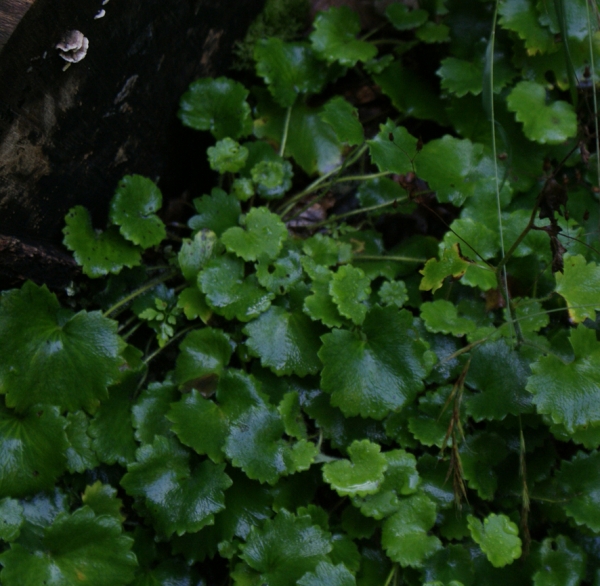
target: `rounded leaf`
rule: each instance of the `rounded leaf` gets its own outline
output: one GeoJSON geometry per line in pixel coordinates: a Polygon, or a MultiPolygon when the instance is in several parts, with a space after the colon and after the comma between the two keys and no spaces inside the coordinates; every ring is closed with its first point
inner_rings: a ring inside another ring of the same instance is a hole
{"type": "Polygon", "coordinates": [[[367,311],[367,306],[362,302],[366,300],[371,293],[370,280],[361,269],[348,265],[344,265],[339,268],[337,272],[333,275],[329,284],[329,291],[333,300],[337,307],[340,314],[352,320],[356,325],[360,325],[364,321],[367,311]]]}
{"type": "Polygon", "coordinates": [[[472,515],[467,516],[469,530],[474,541],[478,543],[490,562],[495,567],[501,567],[510,564],[521,556],[522,551],[521,544],[521,540],[518,535],[518,527],[505,514],[497,515],[492,513],[485,518],[483,523],[472,515]]]}

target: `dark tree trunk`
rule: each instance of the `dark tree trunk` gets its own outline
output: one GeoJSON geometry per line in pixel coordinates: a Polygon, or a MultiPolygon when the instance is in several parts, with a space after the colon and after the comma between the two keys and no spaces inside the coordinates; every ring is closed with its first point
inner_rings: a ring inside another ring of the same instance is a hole
{"type": "Polygon", "coordinates": [[[2,285],[14,285],[15,275],[35,277],[38,282],[52,280],[58,251],[50,247],[60,245],[65,213],[77,203],[88,207],[96,223],[105,221],[107,206],[120,177],[133,172],[157,179],[167,166],[179,124],[175,116],[179,99],[190,82],[199,77],[225,74],[233,42],[241,37],[262,6],[264,0],[111,0],[102,5],[102,0],[36,0],[22,17],[31,0],[2,0],[0,32],[0,238],[0,270],[2,285]],[[56,47],[67,31],[78,30],[90,41],[85,58],[63,70],[66,64],[56,47]],[[36,263],[47,263],[47,269],[38,266],[28,274],[24,250],[36,263]],[[30,256],[37,246],[41,254],[30,256]]]}

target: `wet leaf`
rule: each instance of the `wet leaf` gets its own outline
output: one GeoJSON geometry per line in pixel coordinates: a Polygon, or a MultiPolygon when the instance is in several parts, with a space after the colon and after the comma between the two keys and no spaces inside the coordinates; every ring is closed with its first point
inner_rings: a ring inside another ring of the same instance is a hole
{"type": "Polygon", "coordinates": [[[478,543],[490,562],[495,567],[502,567],[513,562],[521,556],[522,551],[521,544],[521,540],[518,536],[518,527],[504,515],[497,515],[492,513],[485,518],[483,522],[471,515],[467,517],[472,538],[478,543]]]}

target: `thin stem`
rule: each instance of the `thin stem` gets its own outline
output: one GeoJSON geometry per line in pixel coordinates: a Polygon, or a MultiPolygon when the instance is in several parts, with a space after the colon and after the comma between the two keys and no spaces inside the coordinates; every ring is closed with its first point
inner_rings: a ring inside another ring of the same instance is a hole
{"type": "Polygon", "coordinates": [[[342,214],[329,216],[331,217],[326,220],[311,225],[311,228],[316,228],[331,224],[345,218],[364,213],[377,210],[396,205],[398,203],[406,201],[409,198],[405,197],[392,201],[357,209],[342,214]]]}
{"type": "Polygon", "coordinates": [[[108,317],[112,313],[138,296],[160,284],[170,279],[176,275],[176,271],[172,270],[147,282],[141,287],[135,290],[120,300],[103,313],[104,317],[108,317]]]}
{"type": "Polygon", "coordinates": [[[133,326],[130,330],[121,336],[125,342],[136,330],[145,322],[139,321],[138,323],[133,326]]]}
{"type": "MultiPolygon", "coordinates": [[[[598,104],[595,77],[594,48],[593,46],[590,7],[590,1],[586,2],[587,14],[588,36],[590,67],[594,112],[595,137],[596,147],[596,168],[598,184],[597,187],[600,187],[600,134],[598,116],[598,104]]],[[[599,231],[600,229],[600,217],[599,219],[599,231]]]]}
{"type": "Polygon", "coordinates": [[[394,564],[383,586],[389,586],[391,583],[398,569],[396,564],[394,564]]]}
{"type": "Polygon", "coordinates": [[[163,346],[158,348],[144,359],[144,363],[147,365],[158,355],[166,348],[175,341],[180,338],[184,335],[191,331],[203,326],[196,325],[192,325],[180,331],[167,341],[163,346]]]}
{"type": "Polygon", "coordinates": [[[284,156],[285,149],[288,136],[289,127],[291,118],[292,106],[289,106],[287,109],[286,116],[283,133],[280,147],[279,152],[279,156],[282,157],[284,156]]]}
{"type": "Polygon", "coordinates": [[[396,256],[390,255],[391,256],[368,255],[358,254],[354,256],[354,260],[359,261],[385,261],[404,262],[408,262],[425,263],[428,259],[424,258],[420,258],[400,256],[396,256]]]}

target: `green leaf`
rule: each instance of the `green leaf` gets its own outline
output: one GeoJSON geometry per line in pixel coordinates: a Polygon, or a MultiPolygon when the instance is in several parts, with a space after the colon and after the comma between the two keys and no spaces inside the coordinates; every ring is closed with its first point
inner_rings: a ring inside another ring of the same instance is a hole
{"type": "Polygon", "coordinates": [[[300,586],[356,586],[356,581],[354,575],[348,570],[344,564],[335,565],[325,562],[321,562],[317,564],[314,572],[309,572],[296,582],[300,586]]]}
{"type": "Polygon", "coordinates": [[[252,528],[246,542],[242,547],[242,557],[249,566],[260,573],[262,582],[266,582],[270,586],[286,586],[293,584],[308,572],[314,571],[320,562],[329,562],[327,555],[331,550],[330,534],[313,524],[309,515],[296,516],[282,509],[273,520],[267,520],[261,529],[252,528]]]}
{"type": "Polygon", "coordinates": [[[385,14],[395,28],[402,31],[416,28],[424,24],[427,20],[429,15],[426,10],[418,9],[410,9],[405,5],[399,2],[396,2],[389,5],[386,9],[385,14]]]}
{"type": "Polygon", "coordinates": [[[176,444],[176,440],[156,436],[153,444],[141,446],[136,455],[137,461],[128,466],[128,471],[121,480],[121,484],[129,495],[142,498],[144,503],[143,513],[148,516],[159,534],[169,537],[174,533],[181,535],[186,532],[196,532],[208,524],[212,524],[215,514],[224,509],[224,491],[231,485],[231,481],[224,471],[224,465],[217,465],[206,459],[191,469],[188,452],[176,444]]]}
{"type": "Polygon", "coordinates": [[[319,320],[325,325],[331,327],[339,327],[343,325],[343,320],[330,294],[330,286],[333,276],[333,272],[320,265],[315,265],[311,275],[312,279],[311,288],[313,294],[306,297],[304,303],[304,312],[314,320],[319,320]]]}
{"type": "Polygon", "coordinates": [[[230,360],[233,350],[229,337],[221,330],[208,327],[188,333],[180,346],[180,353],[176,358],[175,377],[177,383],[181,385],[187,382],[186,388],[194,387],[195,380],[201,383],[202,379],[212,375],[220,376],[230,360]]]}
{"type": "Polygon", "coordinates": [[[229,255],[224,255],[210,261],[201,272],[198,279],[199,284],[205,294],[209,306],[217,313],[228,319],[234,318],[245,322],[255,318],[270,307],[274,294],[260,287],[254,274],[244,278],[244,260],[229,255]]]}
{"type": "Polygon", "coordinates": [[[215,233],[207,229],[202,229],[195,234],[193,239],[184,239],[180,250],[177,257],[181,271],[186,280],[191,283],[195,283],[198,273],[213,255],[217,245],[217,238],[215,233]]]}
{"type": "Polygon", "coordinates": [[[120,232],[123,237],[144,249],[160,244],[166,236],[166,230],[162,221],[155,213],[162,206],[162,193],[152,180],[139,175],[126,175],[120,181],[116,191],[111,201],[110,210],[110,219],[112,223],[118,225],[120,232]]]}
{"type": "Polygon", "coordinates": [[[564,258],[564,273],[556,272],[556,291],[566,300],[569,310],[569,315],[572,321],[576,323],[584,322],[586,318],[596,320],[596,311],[600,311],[600,299],[598,293],[600,289],[600,266],[593,262],[587,263],[582,255],[571,256],[567,254],[564,258]]]}
{"type": "Polygon", "coordinates": [[[559,534],[557,537],[544,539],[542,543],[538,554],[539,558],[538,569],[532,576],[534,586],[576,586],[585,578],[586,558],[585,553],[567,537],[559,534]]]}
{"type": "Polygon", "coordinates": [[[171,424],[165,417],[171,403],[178,399],[180,395],[175,384],[170,381],[166,381],[162,383],[153,382],[146,389],[142,390],[132,408],[132,420],[135,431],[135,436],[138,441],[143,444],[151,444],[154,440],[155,436],[160,435],[166,436],[170,435],[171,424]]]}
{"type": "Polygon", "coordinates": [[[407,301],[409,297],[406,285],[404,281],[385,281],[380,288],[378,292],[378,295],[381,301],[384,306],[395,306],[400,309],[407,301]]]}
{"type": "Polygon", "coordinates": [[[451,302],[441,299],[432,302],[426,302],[421,305],[421,316],[428,331],[436,333],[439,332],[459,337],[476,330],[476,324],[470,319],[458,316],[458,307],[451,302]]]}
{"type": "Polygon", "coordinates": [[[443,282],[446,277],[451,276],[455,278],[459,278],[463,276],[470,265],[469,261],[464,260],[461,254],[459,244],[454,244],[449,248],[445,248],[442,252],[441,260],[431,259],[427,261],[424,267],[420,272],[423,276],[419,289],[422,290],[435,292],[441,287],[443,282]]]}
{"type": "Polygon", "coordinates": [[[245,229],[238,227],[230,228],[222,234],[222,240],[228,251],[233,253],[247,261],[256,261],[259,257],[271,260],[277,257],[282,248],[284,241],[287,237],[287,228],[277,215],[270,212],[264,207],[252,208],[243,221],[245,229]]]}
{"type": "Polygon", "coordinates": [[[17,500],[7,497],[0,500],[0,539],[6,542],[10,542],[16,540],[19,536],[24,519],[23,514],[23,509],[17,500]]]}
{"type": "Polygon", "coordinates": [[[570,341],[574,354],[573,360],[567,363],[559,357],[553,354],[542,356],[531,365],[532,374],[527,384],[527,390],[533,394],[533,400],[539,413],[550,415],[554,423],[562,424],[570,434],[579,429],[591,425],[595,426],[600,425],[600,344],[596,339],[595,331],[588,329],[581,324],[575,329],[571,330],[570,341]]]}
{"type": "Polygon", "coordinates": [[[595,449],[592,453],[579,452],[569,461],[563,461],[560,470],[556,476],[557,483],[562,490],[564,497],[560,502],[567,515],[574,519],[577,524],[586,526],[596,533],[600,531],[600,453],[595,449]]]}
{"type": "Polygon", "coordinates": [[[466,437],[459,449],[463,475],[468,482],[469,487],[476,490],[480,498],[492,501],[498,485],[498,474],[495,467],[507,457],[507,448],[506,441],[496,433],[488,431],[477,431],[466,437]]]}
{"type": "Polygon", "coordinates": [[[318,13],[313,23],[314,29],[310,36],[311,43],[316,53],[323,59],[331,63],[337,60],[342,66],[353,67],[358,61],[365,62],[375,57],[378,49],[370,43],[356,39],[356,35],[360,32],[360,24],[358,15],[346,6],[342,6],[338,8],[331,8],[326,12],[318,13]]]}
{"type": "MultiPolygon", "coordinates": [[[[464,586],[472,586],[475,580],[473,563],[467,548],[461,545],[448,545],[437,552],[426,561],[423,569],[424,579],[428,582],[437,582],[451,585],[455,579],[455,584],[464,584],[464,586]]],[[[452,510],[451,514],[456,517],[456,512],[452,510]]]]}
{"type": "Polygon", "coordinates": [[[67,469],[71,472],[83,472],[89,469],[94,469],[99,463],[96,454],[92,448],[92,442],[91,438],[88,434],[89,424],[88,416],[82,411],[67,414],[67,420],[68,424],[66,430],[67,439],[69,443],[66,453],[67,463],[67,469]]]}
{"type": "Polygon", "coordinates": [[[256,273],[259,283],[269,291],[278,294],[282,294],[287,293],[289,289],[301,279],[303,273],[300,256],[295,250],[285,250],[277,259],[271,261],[261,256],[256,267],[256,273]]]}
{"type": "Polygon", "coordinates": [[[502,420],[509,414],[517,416],[532,411],[531,398],[525,389],[530,373],[530,359],[522,353],[511,349],[506,340],[500,340],[496,342],[488,342],[479,346],[473,352],[465,384],[481,392],[466,398],[467,411],[476,421],[489,420],[502,420]],[[497,372],[500,376],[489,376],[493,372],[497,372]]]}
{"type": "Polygon", "coordinates": [[[367,141],[373,163],[377,165],[380,172],[392,172],[398,174],[405,174],[413,171],[414,167],[413,163],[417,154],[417,139],[411,135],[404,127],[397,127],[390,119],[384,124],[380,125],[380,131],[373,140],[367,141]]]}
{"type": "Polygon", "coordinates": [[[403,204],[399,203],[407,200],[407,195],[405,190],[396,182],[386,177],[379,177],[374,179],[370,179],[361,183],[357,191],[357,197],[362,207],[381,206],[384,204],[393,204],[391,208],[388,206],[379,210],[369,210],[370,216],[393,212],[398,212],[402,213],[412,211],[413,204],[403,204]]]}
{"type": "Polygon", "coordinates": [[[100,312],[81,311],[76,314],[60,307],[55,295],[49,292],[45,286],[39,287],[28,281],[21,289],[4,292],[0,300],[0,354],[4,357],[0,362],[0,388],[6,395],[7,405],[21,411],[37,403],[56,404],[66,410],[75,411],[82,407],[92,411],[101,400],[108,396],[107,387],[119,378],[119,368],[123,361],[120,355],[125,345],[117,334],[117,323],[102,316],[100,312]]]}
{"type": "Polygon", "coordinates": [[[497,515],[493,513],[485,518],[483,522],[471,515],[467,516],[469,529],[473,540],[478,543],[490,562],[495,567],[501,567],[510,564],[521,556],[522,551],[521,544],[521,540],[518,536],[518,528],[505,514],[497,515]]]}
{"type": "Polygon", "coordinates": [[[182,96],[178,115],[184,124],[198,130],[210,130],[215,138],[219,140],[228,137],[235,139],[250,134],[252,121],[250,107],[246,101],[249,92],[240,84],[224,77],[214,79],[201,79],[192,83],[186,93],[182,96]]]}
{"type": "Polygon", "coordinates": [[[248,149],[229,137],[225,137],[217,142],[215,146],[209,147],[207,151],[208,158],[211,169],[222,174],[228,172],[235,173],[241,170],[244,166],[248,157],[248,149]]]}
{"type": "Polygon", "coordinates": [[[115,226],[103,232],[94,231],[89,213],[86,208],[79,206],[71,208],[65,218],[66,225],[63,229],[64,238],[63,242],[68,249],[74,252],[74,258],[88,277],[95,278],[111,273],[118,274],[123,267],[131,267],[139,265],[141,260],[141,249],[124,239],[115,226]]]}
{"type": "Polygon", "coordinates": [[[341,96],[336,96],[327,102],[324,107],[320,117],[333,128],[340,142],[350,145],[358,145],[362,143],[364,138],[362,125],[359,120],[357,110],[341,96]]]}
{"type": "Polygon", "coordinates": [[[10,549],[0,555],[0,563],[4,566],[0,576],[5,586],[35,586],[42,584],[49,586],[61,586],[87,583],[96,586],[124,586],[132,581],[137,564],[135,555],[130,550],[134,541],[129,537],[123,536],[120,522],[108,515],[95,516],[91,508],[84,506],[72,514],[62,513],[55,519],[51,526],[44,530],[43,542],[39,547],[31,551],[19,544],[12,544],[10,549]]]}
{"type": "Polygon", "coordinates": [[[177,308],[181,309],[188,320],[193,320],[198,318],[206,325],[212,315],[212,311],[208,305],[205,296],[197,287],[193,286],[194,287],[188,287],[182,290],[178,297],[177,304],[177,308]]]}
{"type": "Polygon", "coordinates": [[[292,185],[293,170],[290,162],[277,156],[270,159],[272,160],[262,160],[252,167],[251,172],[252,180],[257,186],[257,191],[259,195],[265,199],[271,200],[282,198],[292,185]]]}
{"type": "Polygon", "coordinates": [[[343,265],[333,275],[329,284],[329,292],[341,315],[351,319],[356,325],[360,325],[364,320],[367,313],[367,306],[363,303],[371,293],[370,280],[360,268],[356,268],[350,265],[343,265]]]}
{"type": "Polygon", "coordinates": [[[327,69],[319,62],[310,46],[306,43],[286,43],[275,37],[259,39],[254,48],[254,56],[257,74],[264,79],[274,99],[283,107],[291,107],[295,102],[299,94],[312,94],[320,92],[327,78],[327,69]]]}
{"type": "Polygon", "coordinates": [[[221,236],[224,231],[233,226],[237,226],[241,212],[241,208],[240,203],[235,196],[226,194],[224,191],[218,188],[213,188],[210,195],[205,195],[194,200],[194,204],[198,213],[197,215],[191,217],[188,223],[193,230],[198,231],[205,229],[214,232],[217,236],[221,236]]]}
{"type": "Polygon", "coordinates": [[[577,134],[577,118],[572,105],[560,100],[555,101],[547,105],[546,90],[544,86],[530,81],[520,81],[507,97],[507,107],[509,111],[514,112],[517,120],[522,123],[525,136],[531,140],[543,144],[555,145],[560,144],[577,134]]]}
{"type": "Polygon", "coordinates": [[[386,457],[380,453],[380,446],[367,440],[353,442],[347,450],[351,460],[342,460],[325,464],[323,468],[323,478],[340,496],[353,495],[363,496],[378,492],[384,479],[384,473],[387,467],[386,457]]]}
{"type": "Polygon", "coordinates": [[[361,512],[365,515],[379,520],[394,514],[398,509],[399,503],[402,497],[416,492],[419,482],[419,476],[416,469],[416,458],[403,450],[393,450],[384,453],[387,464],[383,480],[378,491],[374,494],[368,495],[361,498],[354,497],[352,500],[354,505],[360,507],[361,512]]]}
{"type": "Polygon", "coordinates": [[[449,35],[450,29],[447,25],[434,23],[435,22],[428,21],[416,31],[417,38],[427,43],[437,43],[448,42],[450,39],[449,35]]]}
{"type": "Polygon", "coordinates": [[[313,236],[304,240],[302,247],[305,254],[313,260],[318,265],[323,265],[327,267],[341,263],[345,263],[350,261],[352,257],[351,245],[318,233],[313,236]]]}
{"type": "Polygon", "coordinates": [[[397,512],[385,521],[381,539],[382,545],[391,560],[398,563],[403,567],[422,567],[425,560],[441,548],[441,544],[438,538],[427,534],[435,522],[436,514],[436,506],[424,493],[418,493],[400,500],[397,512]]]}
{"type": "Polygon", "coordinates": [[[534,0],[507,0],[499,5],[498,10],[500,16],[499,23],[505,29],[516,32],[520,38],[524,40],[527,51],[529,55],[534,55],[539,52],[556,51],[554,37],[547,28],[541,26],[539,22],[539,15],[536,9],[534,0]]]}
{"type": "Polygon", "coordinates": [[[271,369],[277,376],[295,374],[302,377],[308,374],[316,374],[322,366],[317,353],[321,345],[318,337],[323,333],[323,329],[313,322],[305,315],[297,311],[290,313],[279,307],[272,306],[269,310],[247,325],[243,331],[248,337],[246,344],[250,352],[254,356],[259,357],[263,366],[271,369]]]}
{"type": "Polygon", "coordinates": [[[173,423],[172,429],[183,444],[188,446],[201,455],[206,454],[213,462],[218,463],[222,462],[224,458],[223,450],[228,430],[228,426],[226,416],[216,403],[203,397],[201,393],[194,389],[177,402],[173,403],[166,417],[173,423]]]}
{"type": "Polygon", "coordinates": [[[117,498],[117,490],[108,484],[104,484],[100,481],[96,481],[93,485],[87,485],[82,496],[82,500],[83,504],[89,506],[93,511],[96,516],[104,515],[108,515],[113,517],[121,523],[126,519],[121,512],[123,505],[121,498],[117,498]]]}
{"type": "Polygon", "coordinates": [[[300,404],[299,395],[297,391],[292,391],[285,394],[278,407],[282,420],[286,434],[291,437],[303,439],[307,439],[307,430],[300,404]]]}
{"type": "Polygon", "coordinates": [[[323,343],[319,355],[324,365],[321,376],[321,383],[324,391],[331,394],[331,403],[341,409],[346,416],[359,415],[381,420],[392,411],[398,410],[411,401],[423,387],[423,380],[431,366],[426,344],[420,340],[412,326],[412,315],[404,309],[399,311],[394,308],[380,308],[376,306],[368,313],[360,333],[343,330],[336,330],[322,337],[323,343]]]}
{"type": "Polygon", "coordinates": [[[449,57],[442,60],[440,69],[436,73],[442,78],[441,87],[455,94],[456,96],[461,97],[469,93],[474,95],[478,95],[482,92],[483,74],[483,63],[476,61],[469,61],[453,57],[449,57]]]}

